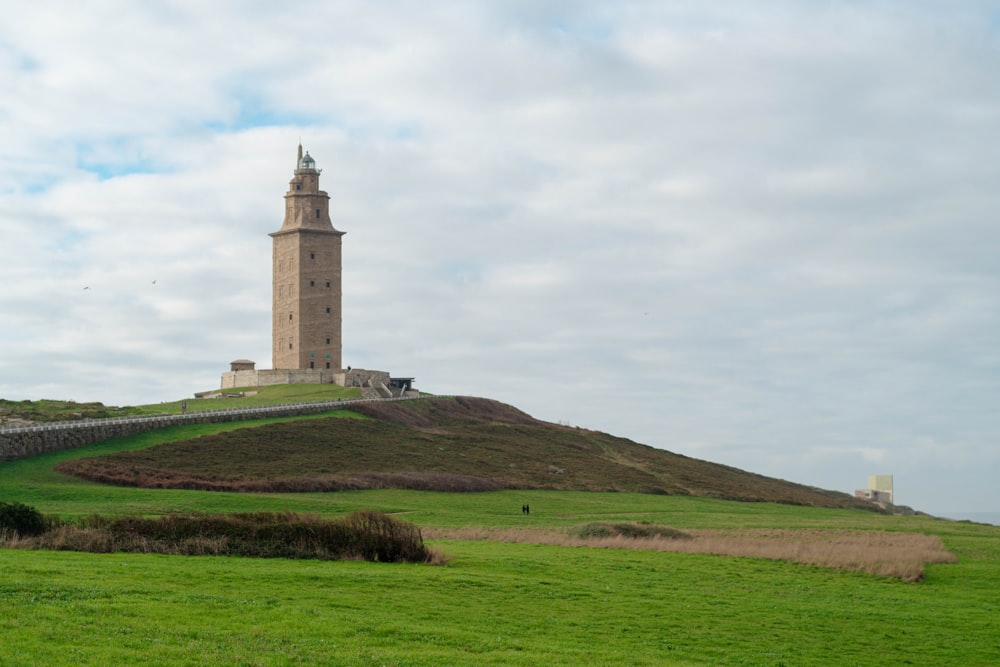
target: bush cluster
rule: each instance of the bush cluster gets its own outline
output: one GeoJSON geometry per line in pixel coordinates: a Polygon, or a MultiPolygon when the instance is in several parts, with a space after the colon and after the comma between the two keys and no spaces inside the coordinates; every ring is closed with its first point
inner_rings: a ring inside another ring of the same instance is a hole
{"type": "Polygon", "coordinates": [[[617,523],[601,522],[592,522],[578,527],[574,532],[575,536],[583,539],[594,538],[601,538],[624,537],[634,539],[650,539],[654,538],[673,539],[691,539],[690,535],[676,529],[665,526],[648,523],[624,522],[617,523]]]}
{"type": "Polygon", "coordinates": [[[48,523],[45,517],[33,507],[17,502],[9,503],[0,501],[0,533],[6,532],[16,534],[23,537],[40,535],[48,529],[48,523]]]}
{"type": "Polygon", "coordinates": [[[435,556],[425,546],[419,528],[380,512],[361,511],[339,520],[326,520],[318,516],[288,513],[196,514],[150,518],[129,516],[121,517],[93,516],[40,537],[31,546],[38,548],[102,552],[142,552],[193,555],[224,555],[250,557],[336,560],[355,559],[382,562],[431,562],[435,556]]]}

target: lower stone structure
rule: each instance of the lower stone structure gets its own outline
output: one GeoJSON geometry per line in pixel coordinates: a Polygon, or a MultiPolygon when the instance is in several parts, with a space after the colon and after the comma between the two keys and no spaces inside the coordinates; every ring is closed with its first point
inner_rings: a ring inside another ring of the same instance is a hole
{"type": "Polygon", "coordinates": [[[384,398],[399,396],[402,392],[390,390],[390,377],[388,372],[362,369],[323,370],[319,369],[275,369],[271,370],[232,370],[222,374],[221,389],[230,389],[288,384],[334,384],[340,386],[361,388],[363,398],[384,398]]]}
{"type": "Polygon", "coordinates": [[[333,384],[344,386],[345,378],[344,371],[300,369],[287,369],[283,370],[233,370],[223,373],[221,380],[221,389],[228,389],[285,384],[333,384]]]}

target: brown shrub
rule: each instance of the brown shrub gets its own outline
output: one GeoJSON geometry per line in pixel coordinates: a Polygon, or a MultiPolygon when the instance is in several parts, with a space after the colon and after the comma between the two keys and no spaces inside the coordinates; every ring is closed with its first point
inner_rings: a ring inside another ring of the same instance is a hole
{"type": "Polygon", "coordinates": [[[443,557],[426,548],[420,531],[417,527],[379,512],[366,511],[355,513],[341,520],[329,521],[315,515],[287,513],[255,513],[224,515],[193,514],[158,517],[88,517],[72,525],[63,525],[32,538],[7,535],[0,543],[9,548],[86,551],[99,553],[122,552],[191,555],[223,555],[335,560],[354,559],[384,562],[443,562],[443,557]]]}
{"type": "Polygon", "coordinates": [[[573,529],[570,534],[583,539],[621,537],[632,539],[650,539],[654,538],[673,539],[691,539],[690,535],[670,527],[644,522],[619,522],[615,523],[603,522],[593,522],[573,529]]]}

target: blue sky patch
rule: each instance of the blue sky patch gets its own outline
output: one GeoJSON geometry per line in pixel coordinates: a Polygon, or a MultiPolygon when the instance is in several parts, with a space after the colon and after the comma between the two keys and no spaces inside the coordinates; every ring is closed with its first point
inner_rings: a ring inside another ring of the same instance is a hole
{"type": "Polygon", "coordinates": [[[152,160],[142,155],[141,151],[127,140],[121,139],[113,139],[106,142],[92,143],[78,143],[76,147],[76,169],[92,173],[102,180],[138,173],[156,173],[164,170],[157,169],[152,160]]]}
{"type": "Polygon", "coordinates": [[[238,104],[238,110],[236,114],[224,119],[209,121],[204,125],[209,129],[215,131],[240,131],[263,127],[308,126],[328,122],[327,114],[319,113],[311,113],[288,109],[275,109],[252,95],[242,94],[236,91],[233,95],[238,104]]]}

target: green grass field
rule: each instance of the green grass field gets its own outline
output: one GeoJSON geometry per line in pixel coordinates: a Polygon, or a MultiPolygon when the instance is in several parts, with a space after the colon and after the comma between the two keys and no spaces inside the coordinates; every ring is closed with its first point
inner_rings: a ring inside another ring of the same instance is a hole
{"type": "Polygon", "coordinates": [[[280,385],[231,389],[223,390],[228,394],[246,392],[254,394],[236,398],[223,397],[208,399],[193,398],[138,407],[140,414],[164,413],[179,414],[182,410],[182,402],[186,402],[188,412],[244,407],[255,407],[280,404],[360,398],[360,389],[327,384],[306,384],[304,385],[280,385]]]}
{"type": "Polygon", "coordinates": [[[470,495],[390,490],[311,494],[244,494],[107,487],[52,472],[56,462],[247,426],[242,423],[176,427],[26,460],[0,463],[0,500],[19,501],[67,518],[91,514],[160,514],[168,512],[297,511],[335,517],[360,509],[383,510],[424,527],[564,527],[600,520],[650,521],[680,528],[847,528],[935,533],[958,558],[958,563],[928,566],[925,580],[915,583],[776,561],[685,554],[463,541],[436,541],[430,545],[452,558],[445,566],[0,550],[0,665],[50,664],[429,665],[883,665],[1000,665],[1000,528],[923,517],[674,496],[556,491],[505,491],[470,495]],[[530,517],[519,512],[523,503],[532,505],[530,517]]]}

